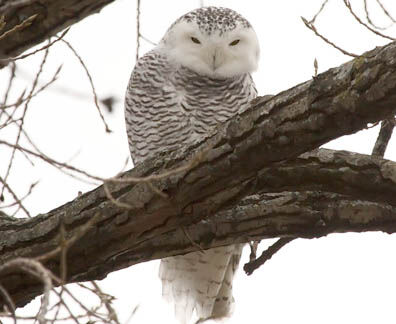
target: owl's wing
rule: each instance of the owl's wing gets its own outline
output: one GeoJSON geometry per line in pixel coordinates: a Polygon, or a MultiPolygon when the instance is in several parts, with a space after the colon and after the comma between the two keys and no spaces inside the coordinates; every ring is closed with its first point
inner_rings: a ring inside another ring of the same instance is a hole
{"type": "Polygon", "coordinates": [[[186,118],[181,107],[183,96],[176,88],[174,84],[170,81],[170,77],[174,72],[174,67],[168,62],[166,58],[157,51],[153,50],[140,58],[136,64],[132,74],[127,88],[125,100],[125,115],[129,146],[132,158],[135,164],[141,162],[148,157],[165,150],[174,150],[184,143],[189,131],[186,118]]]}

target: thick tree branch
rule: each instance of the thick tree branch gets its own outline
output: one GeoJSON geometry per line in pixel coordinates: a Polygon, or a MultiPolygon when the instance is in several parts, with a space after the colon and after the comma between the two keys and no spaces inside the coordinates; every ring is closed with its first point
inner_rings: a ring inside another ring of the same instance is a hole
{"type": "MultiPolygon", "coordinates": [[[[315,237],[334,232],[378,230],[394,232],[396,218],[394,213],[396,172],[395,162],[354,154],[323,151],[297,156],[337,137],[365,128],[367,124],[391,117],[396,110],[396,44],[391,44],[367,53],[362,57],[319,75],[314,79],[269,99],[257,99],[250,110],[219,126],[216,132],[193,147],[149,160],[127,173],[126,176],[147,176],[181,166],[198,151],[205,152],[193,167],[153,183],[156,188],[166,193],[169,198],[159,195],[146,183],[114,183],[108,186],[114,198],[132,207],[127,210],[108,200],[104,188],[100,187],[48,213],[29,220],[8,221],[0,219],[0,264],[16,257],[36,257],[58,247],[60,223],[64,226],[67,239],[79,233],[80,226],[95,217],[92,228],[68,249],[68,282],[102,278],[110,272],[136,263],[199,249],[192,241],[197,242],[204,248],[268,237],[290,236],[315,237]],[[282,206],[289,203],[289,212],[281,213],[277,199],[284,194],[261,194],[255,204],[253,195],[250,208],[259,207],[257,214],[236,204],[244,197],[264,191],[296,191],[315,190],[332,191],[342,195],[307,198],[304,213],[299,212],[297,194],[282,201],[282,206]],[[180,229],[186,227],[191,240],[180,229]],[[268,203],[261,207],[260,200],[268,203]],[[274,163],[289,159],[289,162],[274,163]]],[[[1,273],[0,281],[11,295],[17,305],[22,305],[41,292],[40,283],[15,273],[1,273]]],[[[59,274],[59,257],[52,256],[44,264],[51,270],[59,274]]]]}
{"type": "MultiPolygon", "coordinates": [[[[112,271],[145,261],[197,250],[197,242],[203,248],[258,239],[283,236],[316,237],[335,232],[377,230],[393,232],[396,216],[393,211],[396,207],[396,163],[363,155],[322,149],[316,152],[307,153],[294,160],[279,163],[256,172],[254,181],[248,180],[233,187],[226,187],[212,195],[196,200],[202,190],[200,186],[193,186],[185,197],[189,202],[183,213],[171,200],[161,198],[150,190],[149,186],[142,183],[134,185],[116,185],[111,188],[112,194],[133,205],[133,209],[125,210],[108,201],[102,187],[84,195],[69,203],[47,214],[31,219],[10,221],[10,218],[0,218],[0,263],[6,262],[16,257],[35,257],[55,249],[59,243],[59,231],[62,223],[66,229],[68,238],[78,235],[82,225],[96,217],[92,225],[92,229],[80,238],[78,243],[68,249],[68,282],[102,278],[112,271]],[[237,197],[230,199],[240,191],[251,193],[260,193],[246,198],[236,207],[237,197]],[[316,190],[318,194],[288,193],[273,193],[287,190],[316,190]],[[331,190],[339,194],[321,194],[322,190],[331,190]],[[213,210],[224,209],[210,218],[213,210]],[[372,202],[359,201],[356,196],[372,202]],[[202,221],[196,221],[202,217],[208,217],[202,221]],[[187,238],[183,229],[190,233],[187,238]]],[[[31,279],[13,274],[0,274],[0,281],[5,285],[17,304],[21,305],[31,298],[28,291],[35,295],[41,291],[40,285],[34,285],[31,279]]],[[[45,263],[55,274],[59,272],[60,263],[58,255],[53,255],[45,263]]],[[[171,182],[166,188],[168,192],[176,189],[171,182]]],[[[127,173],[135,176],[140,167],[127,173]]],[[[210,186],[216,186],[214,181],[210,186]]]]}
{"type": "Polygon", "coordinates": [[[0,59],[4,59],[17,56],[25,50],[38,44],[71,25],[94,13],[98,12],[105,6],[113,2],[115,0],[17,0],[1,1],[0,12],[0,17],[4,15],[5,26],[0,32],[0,59]],[[32,16],[31,21],[19,28],[15,29],[16,25],[20,25],[32,16]],[[6,37],[1,37],[5,33],[12,30],[6,37]]]}
{"type": "Polygon", "coordinates": [[[382,121],[380,131],[374,146],[372,153],[372,155],[384,157],[385,152],[388,144],[391,138],[395,124],[396,120],[393,118],[386,120],[382,121]]]}

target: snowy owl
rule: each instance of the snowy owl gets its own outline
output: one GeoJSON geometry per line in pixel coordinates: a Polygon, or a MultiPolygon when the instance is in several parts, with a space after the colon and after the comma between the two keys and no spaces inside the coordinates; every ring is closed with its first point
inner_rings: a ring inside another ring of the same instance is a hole
{"type": "MultiPolygon", "coordinates": [[[[248,21],[239,14],[231,9],[215,7],[207,7],[194,10],[182,16],[171,25],[158,45],[138,60],[131,76],[127,89],[125,103],[125,115],[129,145],[132,157],[135,164],[164,151],[173,151],[192,144],[210,134],[214,127],[246,109],[250,101],[256,97],[257,92],[250,73],[257,69],[259,54],[259,45],[255,32],[248,21]]],[[[232,281],[241,256],[242,245],[233,245],[162,259],[159,274],[162,281],[163,296],[174,304],[176,316],[182,324],[189,322],[194,309],[198,318],[203,319],[224,317],[231,313],[233,304],[232,289],[232,281]]]]}

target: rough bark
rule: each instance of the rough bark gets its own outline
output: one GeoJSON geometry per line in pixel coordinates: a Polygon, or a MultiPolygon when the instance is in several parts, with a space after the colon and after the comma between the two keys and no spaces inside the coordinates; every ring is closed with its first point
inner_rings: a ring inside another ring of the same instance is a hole
{"type": "MultiPolygon", "coordinates": [[[[161,173],[184,164],[190,159],[196,159],[192,167],[151,183],[158,189],[166,193],[169,198],[163,198],[146,183],[115,183],[108,186],[116,200],[131,205],[129,210],[116,205],[107,199],[104,189],[100,187],[48,213],[29,220],[0,220],[0,264],[18,256],[35,257],[58,247],[60,223],[64,225],[68,239],[76,234],[81,226],[96,215],[97,222],[81,239],[68,250],[68,282],[102,278],[110,272],[136,263],[198,249],[197,244],[189,240],[188,236],[205,248],[257,238],[285,236],[315,237],[332,232],[379,230],[394,232],[396,167],[394,162],[345,152],[323,151],[297,156],[335,138],[365,128],[367,124],[390,118],[396,111],[396,43],[391,44],[367,53],[363,56],[269,99],[258,98],[248,111],[219,126],[216,132],[201,142],[183,151],[164,154],[148,161],[127,172],[126,176],[144,176],[161,173]],[[243,197],[268,191],[307,191],[312,190],[331,191],[344,196],[327,196],[312,198],[313,193],[295,194],[284,200],[290,212],[276,210],[274,194],[258,196],[256,205],[252,200],[249,212],[243,211],[243,206],[235,207],[243,197]],[[267,203],[254,214],[253,210],[260,199],[267,203]],[[305,209],[298,210],[300,201],[306,201],[305,209]],[[330,201],[336,199],[332,210],[330,201]],[[182,227],[189,233],[179,232],[182,227]],[[306,212],[310,208],[316,212],[306,212]]],[[[41,292],[40,283],[15,273],[1,273],[0,280],[18,305],[22,305],[41,292]]],[[[59,273],[59,257],[52,257],[44,264],[53,271],[59,273]]]]}
{"type": "Polygon", "coordinates": [[[386,120],[382,121],[380,131],[373,149],[372,154],[372,155],[384,157],[385,152],[388,144],[391,138],[395,124],[395,119],[389,119],[391,120],[386,120]]]}
{"type": "Polygon", "coordinates": [[[5,1],[0,1],[0,17],[4,15],[4,20],[6,24],[4,28],[0,30],[0,59],[4,59],[16,56],[31,47],[38,44],[66,28],[88,16],[99,11],[105,6],[113,2],[115,0],[7,0],[5,1]],[[25,20],[35,15],[38,15],[27,26],[10,33],[6,37],[1,38],[2,34],[13,29],[16,26],[22,24],[25,20]]]}

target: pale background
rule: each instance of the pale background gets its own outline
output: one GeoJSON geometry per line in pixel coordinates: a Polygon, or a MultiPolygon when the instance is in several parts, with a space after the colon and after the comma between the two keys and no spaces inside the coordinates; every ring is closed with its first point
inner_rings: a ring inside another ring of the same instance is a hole
{"type": "MultiPolygon", "coordinates": [[[[249,278],[239,270],[234,287],[237,308],[229,323],[394,323],[396,319],[396,236],[380,233],[331,235],[315,240],[296,240],[284,248],[249,278]]],[[[119,100],[113,114],[104,114],[113,132],[107,135],[93,102],[89,83],[81,66],[65,45],[58,43],[51,49],[42,83],[46,81],[59,65],[64,64],[59,80],[47,91],[33,100],[29,109],[25,128],[43,152],[60,161],[67,161],[91,173],[104,177],[113,176],[122,169],[129,154],[123,117],[123,98],[128,79],[135,62],[136,34],[136,0],[118,0],[98,13],[73,26],[65,38],[73,44],[91,72],[99,97],[114,96],[119,100]]],[[[319,73],[350,60],[315,36],[301,21],[300,16],[310,19],[320,7],[321,1],[269,0],[265,1],[239,0],[229,1],[205,1],[205,5],[227,6],[243,14],[254,26],[261,44],[262,52],[260,66],[254,77],[260,94],[274,94],[311,78],[314,73],[313,61],[316,56],[319,63],[319,73]]],[[[124,324],[134,306],[140,304],[139,310],[130,323],[174,323],[171,307],[160,299],[160,282],[157,275],[159,261],[139,265],[113,273],[100,283],[104,290],[117,297],[115,305],[124,324]]],[[[17,158],[9,182],[21,196],[33,181],[39,181],[33,194],[25,203],[33,215],[46,212],[75,198],[79,191],[85,192],[96,187],[72,179],[45,164],[38,163],[33,167],[24,158],[17,158]]],[[[354,21],[340,0],[330,0],[324,12],[318,19],[316,25],[319,31],[345,49],[358,54],[389,42],[368,32],[354,21]]],[[[157,43],[170,24],[181,15],[201,4],[198,0],[169,1],[142,0],[141,13],[141,30],[143,35],[157,43]]],[[[370,153],[378,131],[378,127],[329,143],[324,147],[370,153]]],[[[38,68],[41,56],[37,55],[18,63],[18,90],[29,85],[38,68]]],[[[378,9],[376,1],[370,0],[369,4],[378,24],[388,25],[389,21],[378,9]]],[[[389,143],[386,158],[396,160],[396,139],[389,143]]],[[[9,154],[0,146],[0,171],[4,170],[9,154]]],[[[0,89],[4,88],[9,72],[3,68],[0,72],[0,89]]],[[[396,17],[396,4],[394,0],[382,1],[396,17]]],[[[362,1],[351,1],[352,5],[364,17],[362,1]]],[[[0,137],[11,141],[15,133],[0,131],[0,137]]],[[[142,40],[141,55],[150,49],[151,45],[142,40]]],[[[247,260],[247,254],[243,255],[242,264],[247,260]]],[[[388,33],[396,35],[395,28],[388,33]]]]}

